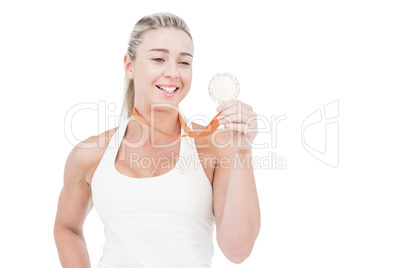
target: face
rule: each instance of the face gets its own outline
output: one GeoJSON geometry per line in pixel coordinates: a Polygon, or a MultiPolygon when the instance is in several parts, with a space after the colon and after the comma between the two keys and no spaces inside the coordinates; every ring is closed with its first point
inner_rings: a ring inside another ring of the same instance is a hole
{"type": "Polygon", "coordinates": [[[127,54],[125,57],[125,66],[127,78],[134,79],[135,93],[135,106],[137,107],[154,103],[167,103],[177,105],[188,93],[190,89],[192,78],[193,44],[191,39],[183,30],[179,30],[175,28],[158,28],[160,29],[150,30],[143,34],[141,43],[137,48],[135,61],[131,61],[127,54]]]}

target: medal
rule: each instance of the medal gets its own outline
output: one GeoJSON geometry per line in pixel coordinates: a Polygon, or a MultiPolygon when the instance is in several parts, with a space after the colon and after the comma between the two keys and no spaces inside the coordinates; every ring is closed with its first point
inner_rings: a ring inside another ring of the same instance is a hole
{"type": "Polygon", "coordinates": [[[236,99],[239,93],[239,88],[240,90],[239,84],[236,78],[232,75],[228,73],[222,73],[215,75],[211,80],[209,86],[209,93],[212,99],[220,104],[223,102],[236,99]]]}

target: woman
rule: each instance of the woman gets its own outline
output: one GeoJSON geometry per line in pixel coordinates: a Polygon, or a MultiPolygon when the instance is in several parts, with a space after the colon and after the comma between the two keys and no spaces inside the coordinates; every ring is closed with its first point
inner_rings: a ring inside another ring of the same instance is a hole
{"type": "MultiPolygon", "coordinates": [[[[62,267],[91,267],[83,233],[83,226],[86,216],[94,205],[105,227],[106,241],[97,267],[210,267],[214,249],[212,235],[215,221],[217,243],[225,256],[234,263],[241,263],[249,256],[260,229],[260,212],[251,159],[251,144],[257,132],[246,131],[248,127],[256,129],[255,114],[250,106],[238,101],[229,101],[218,106],[219,120],[225,127],[207,136],[176,136],[184,133],[177,107],[190,90],[194,49],[192,39],[186,24],[181,18],[169,13],[160,13],[145,17],[138,21],[131,34],[127,53],[124,58],[125,71],[128,82],[123,109],[127,109],[128,117],[120,126],[88,139],[76,146],[66,160],[63,188],[60,195],[54,230],[54,235],[62,267]],[[109,145],[90,149],[84,147],[89,141],[109,145]],[[181,171],[182,160],[187,163],[185,170],[181,171]],[[142,123],[138,116],[146,121],[142,123]]],[[[200,133],[206,127],[191,122],[193,132],[200,133]]]]}

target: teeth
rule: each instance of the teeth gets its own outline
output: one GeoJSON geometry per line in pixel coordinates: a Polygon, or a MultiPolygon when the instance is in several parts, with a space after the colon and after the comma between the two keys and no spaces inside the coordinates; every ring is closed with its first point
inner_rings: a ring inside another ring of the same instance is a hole
{"type": "Polygon", "coordinates": [[[171,87],[157,86],[159,88],[164,90],[169,93],[175,92],[174,91],[178,88],[174,87],[171,87]]]}

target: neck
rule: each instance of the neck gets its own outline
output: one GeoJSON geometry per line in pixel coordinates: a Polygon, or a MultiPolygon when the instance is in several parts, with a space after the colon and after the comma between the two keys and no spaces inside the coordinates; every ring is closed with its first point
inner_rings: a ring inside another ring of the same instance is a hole
{"type": "Polygon", "coordinates": [[[174,135],[181,135],[181,126],[178,113],[178,108],[169,106],[155,106],[150,109],[147,107],[139,107],[135,106],[135,108],[138,113],[153,129],[145,125],[142,126],[142,135],[148,138],[146,144],[150,145],[153,144],[157,145],[170,143],[178,138],[168,136],[158,132],[174,135]]]}

